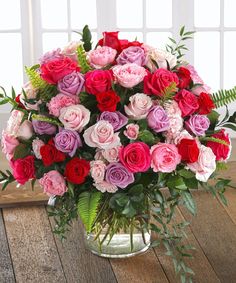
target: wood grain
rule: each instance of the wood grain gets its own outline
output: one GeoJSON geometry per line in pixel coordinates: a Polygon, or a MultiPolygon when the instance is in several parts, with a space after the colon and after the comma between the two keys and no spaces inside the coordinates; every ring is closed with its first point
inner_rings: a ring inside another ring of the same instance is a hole
{"type": "Polygon", "coordinates": [[[44,207],[27,207],[25,208],[3,209],[3,213],[8,241],[15,273],[15,278],[18,283],[43,283],[66,282],[58,253],[51,230],[50,224],[44,207]]]}
{"type": "MultiPolygon", "coordinates": [[[[90,251],[86,249],[85,245],[84,236],[84,229],[81,223],[74,222],[71,228],[71,231],[67,235],[66,241],[63,244],[55,234],[55,239],[63,268],[67,282],[86,283],[110,283],[117,282],[111,267],[109,260],[93,255],[90,251]]],[[[52,226],[54,226],[54,222],[52,218],[50,219],[52,226]]]]}
{"type": "Polygon", "coordinates": [[[218,277],[223,282],[227,282],[231,283],[236,281],[236,270],[235,266],[236,258],[236,227],[231,219],[216,199],[213,198],[211,194],[205,192],[197,193],[194,194],[198,209],[197,215],[193,220],[186,211],[187,210],[180,208],[185,218],[189,221],[191,220],[191,228],[196,238],[212,266],[218,277]]]}
{"type": "Polygon", "coordinates": [[[112,259],[111,262],[114,271],[117,279],[119,283],[125,283],[129,282],[136,283],[145,283],[143,282],[152,283],[167,283],[169,282],[152,248],[149,251],[144,254],[129,258],[125,259],[112,259]]]}
{"type": "Polygon", "coordinates": [[[15,282],[15,279],[12,264],[8,246],[8,243],[5,231],[4,222],[3,223],[2,213],[0,209],[0,282],[3,283],[11,283],[15,282]]]}
{"type": "Polygon", "coordinates": [[[228,214],[232,220],[235,224],[236,226],[236,190],[232,189],[225,191],[225,196],[227,200],[228,204],[227,206],[223,205],[220,200],[221,199],[218,199],[221,204],[228,214]]]}
{"type": "MultiPolygon", "coordinates": [[[[204,253],[204,252],[195,237],[190,228],[191,227],[186,227],[185,231],[187,235],[188,239],[183,239],[182,244],[195,246],[196,250],[190,251],[194,258],[193,259],[189,258],[185,259],[186,263],[195,273],[194,282],[205,283],[219,283],[220,281],[208,260],[204,253]]],[[[171,258],[165,255],[166,249],[162,246],[155,248],[155,252],[157,255],[161,264],[164,269],[170,283],[174,283],[181,282],[176,276],[171,258]]],[[[179,209],[177,209],[175,219],[176,223],[179,223],[185,220],[181,213],[179,209]]]]}

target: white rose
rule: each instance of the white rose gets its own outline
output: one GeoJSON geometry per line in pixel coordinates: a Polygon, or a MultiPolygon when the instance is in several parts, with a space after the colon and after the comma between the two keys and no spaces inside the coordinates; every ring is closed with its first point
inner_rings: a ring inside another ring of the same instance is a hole
{"type": "Polygon", "coordinates": [[[63,124],[65,129],[73,130],[76,131],[81,132],[85,126],[89,123],[90,117],[90,111],[82,105],[70,105],[72,106],[65,107],[60,110],[60,114],[59,119],[63,124]]]}
{"type": "Polygon", "coordinates": [[[211,148],[201,145],[199,154],[198,161],[190,164],[187,164],[187,167],[196,174],[196,179],[203,182],[207,182],[212,173],[216,170],[216,157],[211,149],[211,148]]]}
{"type": "Polygon", "coordinates": [[[141,93],[137,93],[129,98],[130,103],[127,107],[125,104],[124,109],[129,118],[136,120],[138,120],[146,118],[150,109],[152,106],[152,99],[148,96],[145,94],[141,93]]]}

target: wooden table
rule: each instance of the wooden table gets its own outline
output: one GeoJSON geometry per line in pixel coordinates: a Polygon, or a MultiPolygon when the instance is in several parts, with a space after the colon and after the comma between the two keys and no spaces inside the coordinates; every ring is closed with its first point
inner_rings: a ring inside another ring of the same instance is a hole
{"type": "MultiPolygon", "coordinates": [[[[163,254],[164,250],[152,249],[142,255],[127,259],[109,260],[92,255],[84,246],[83,229],[79,223],[74,223],[66,242],[62,244],[58,238],[52,233],[52,219],[48,219],[45,206],[31,206],[33,207],[9,208],[3,208],[0,212],[0,283],[6,283],[16,282],[23,283],[51,283],[55,282],[82,283],[111,283],[115,282],[124,283],[156,283],[177,282],[170,259],[163,254]]],[[[198,207],[198,213],[196,218],[192,220],[191,226],[187,229],[188,242],[196,247],[195,260],[189,260],[189,264],[196,274],[194,282],[203,283],[232,283],[236,282],[236,191],[229,190],[226,194],[230,203],[226,209],[217,199],[213,199],[210,194],[203,192],[196,192],[195,197],[198,207]]],[[[190,220],[189,216],[182,208],[176,217],[190,220]]]]}

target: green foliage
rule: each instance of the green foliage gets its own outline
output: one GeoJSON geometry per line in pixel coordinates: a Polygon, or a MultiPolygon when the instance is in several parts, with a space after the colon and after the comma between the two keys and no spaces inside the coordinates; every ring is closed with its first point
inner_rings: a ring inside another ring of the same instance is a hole
{"type": "Polygon", "coordinates": [[[32,120],[35,120],[47,122],[58,126],[62,126],[62,124],[58,119],[54,118],[52,118],[40,115],[34,114],[32,116],[32,120]]]}
{"type": "Polygon", "coordinates": [[[147,130],[142,130],[144,131],[140,131],[138,137],[138,139],[145,143],[149,145],[153,145],[154,144],[156,140],[154,136],[151,131],[147,130]]]}
{"type": "Polygon", "coordinates": [[[83,45],[86,52],[90,51],[92,48],[92,44],[91,39],[92,41],[92,36],[89,28],[88,25],[85,25],[82,32],[82,40],[84,44],[85,45],[83,45]]]}
{"type": "Polygon", "coordinates": [[[8,170],[5,171],[7,172],[4,172],[0,170],[0,183],[3,183],[3,186],[2,184],[1,189],[2,191],[6,189],[7,186],[11,183],[15,181],[15,179],[11,172],[8,170]]]}
{"type": "Polygon", "coordinates": [[[30,146],[26,144],[20,143],[15,149],[13,158],[14,160],[18,159],[23,158],[29,155],[31,150],[30,146]]]}
{"type": "Polygon", "coordinates": [[[81,73],[83,73],[83,74],[89,71],[90,69],[91,71],[91,68],[88,63],[87,61],[86,54],[85,50],[82,44],[77,47],[77,52],[78,62],[81,69],[81,73]]]}
{"type": "Polygon", "coordinates": [[[173,97],[176,93],[178,89],[177,90],[176,83],[175,82],[171,83],[168,87],[166,87],[163,92],[162,100],[165,101],[172,99],[173,97]]]}
{"type": "Polygon", "coordinates": [[[86,191],[80,194],[79,201],[77,205],[78,211],[78,212],[88,234],[89,233],[90,233],[94,224],[94,222],[96,218],[99,205],[102,195],[102,193],[97,191],[91,192],[86,191]]]}
{"type": "Polygon", "coordinates": [[[212,94],[212,98],[214,103],[216,107],[217,108],[218,108],[233,102],[236,101],[236,87],[233,88],[229,90],[219,90],[219,91],[212,94]]]}
{"type": "Polygon", "coordinates": [[[228,142],[225,141],[221,139],[213,137],[202,137],[201,136],[200,141],[206,142],[209,141],[219,143],[224,145],[229,146],[228,142]]]}

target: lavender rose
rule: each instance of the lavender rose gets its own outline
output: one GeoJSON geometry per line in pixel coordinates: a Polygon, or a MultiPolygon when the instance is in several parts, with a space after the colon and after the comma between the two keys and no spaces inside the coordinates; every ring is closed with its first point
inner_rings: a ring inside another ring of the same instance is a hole
{"type": "Polygon", "coordinates": [[[114,131],[117,131],[128,123],[128,118],[118,111],[113,112],[105,111],[100,115],[100,116],[98,120],[105,120],[109,122],[113,127],[114,131]]]}
{"type": "Polygon", "coordinates": [[[64,94],[69,95],[76,95],[80,93],[81,92],[85,81],[83,75],[80,73],[75,71],[67,75],[62,79],[58,82],[58,91],[64,94]]]}
{"type": "Polygon", "coordinates": [[[209,128],[210,124],[210,122],[206,115],[194,115],[190,117],[188,121],[185,122],[185,125],[187,129],[188,130],[192,133],[196,135],[197,136],[201,136],[205,135],[205,131],[209,128]]]}
{"type": "Polygon", "coordinates": [[[140,66],[141,66],[145,65],[146,61],[146,57],[145,52],[141,47],[135,46],[130,46],[122,51],[118,57],[117,59],[117,63],[120,65],[123,65],[127,63],[135,63],[140,66]]]}
{"type": "Polygon", "coordinates": [[[62,152],[67,153],[68,153],[70,157],[73,157],[77,149],[82,146],[81,138],[80,138],[79,134],[75,131],[70,130],[66,129],[64,129],[57,133],[54,139],[55,145],[56,148],[62,152]]]}
{"type": "Polygon", "coordinates": [[[157,105],[157,106],[152,107],[147,117],[148,125],[148,126],[156,132],[158,133],[161,132],[168,130],[170,126],[170,122],[167,114],[163,107],[157,105]]]}
{"type": "Polygon", "coordinates": [[[105,179],[107,182],[112,184],[121,188],[125,188],[130,184],[134,182],[134,175],[130,172],[120,163],[111,163],[107,166],[106,170],[106,174],[105,179]]]}
{"type": "Polygon", "coordinates": [[[33,119],[32,123],[34,130],[37,134],[41,135],[45,134],[50,135],[52,135],[56,132],[57,128],[56,126],[50,123],[44,121],[34,120],[33,119]]]}
{"type": "Polygon", "coordinates": [[[51,51],[45,53],[39,60],[41,65],[44,64],[48,63],[48,62],[53,60],[62,58],[64,57],[61,53],[61,49],[59,48],[57,49],[55,49],[51,51]]]}

